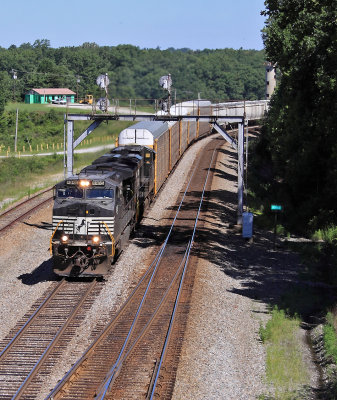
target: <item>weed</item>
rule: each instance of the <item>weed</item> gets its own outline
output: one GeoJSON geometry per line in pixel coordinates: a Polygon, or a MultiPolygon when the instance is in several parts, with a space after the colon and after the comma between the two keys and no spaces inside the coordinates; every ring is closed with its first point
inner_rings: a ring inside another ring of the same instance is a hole
{"type": "Polygon", "coordinates": [[[332,243],[336,242],[337,238],[337,226],[333,226],[333,225],[323,229],[318,229],[318,230],[314,232],[313,237],[314,240],[319,241],[323,241],[328,243],[332,243]]]}
{"type": "Polygon", "coordinates": [[[267,323],[265,327],[261,326],[259,331],[261,339],[267,346],[266,365],[266,370],[267,380],[272,383],[275,389],[275,399],[282,400],[293,399],[297,390],[308,381],[308,373],[303,363],[299,345],[299,341],[297,337],[297,332],[299,328],[300,321],[298,317],[289,318],[284,311],[275,307],[271,313],[271,318],[267,323]]]}
{"type": "Polygon", "coordinates": [[[337,339],[335,327],[336,323],[336,317],[330,312],[329,311],[326,317],[326,323],[323,328],[324,336],[324,343],[327,354],[333,359],[336,364],[337,362],[337,339]]]}

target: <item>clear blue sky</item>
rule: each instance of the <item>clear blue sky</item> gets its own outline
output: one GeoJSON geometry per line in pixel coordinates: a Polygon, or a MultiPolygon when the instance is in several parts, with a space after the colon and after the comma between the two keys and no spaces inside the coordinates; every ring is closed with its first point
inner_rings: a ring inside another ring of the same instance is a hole
{"type": "Polygon", "coordinates": [[[32,43],[37,39],[50,39],[51,47],[78,46],[85,42],[95,42],[100,45],[114,46],[120,44],[130,44],[144,48],[154,48],[158,46],[162,49],[170,47],[178,48],[205,49],[226,48],[263,49],[261,30],[264,24],[264,17],[260,17],[260,11],[264,9],[264,0],[174,0],[168,1],[146,0],[15,0],[2,2],[0,17],[0,46],[7,48],[12,44],[19,45],[26,42],[32,43]]]}

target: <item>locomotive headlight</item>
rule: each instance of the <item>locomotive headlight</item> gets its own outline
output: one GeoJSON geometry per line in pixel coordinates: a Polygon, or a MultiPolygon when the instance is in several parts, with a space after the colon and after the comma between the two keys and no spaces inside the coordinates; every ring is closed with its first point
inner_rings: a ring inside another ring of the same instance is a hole
{"type": "Polygon", "coordinates": [[[98,236],[93,236],[92,238],[92,242],[96,244],[98,244],[100,241],[100,237],[98,236]]]}
{"type": "Polygon", "coordinates": [[[89,187],[91,183],[89,180],[80,180],[79,183],[80,186],[84,188],[87,187],[89,187]]]}
{"type": "Polygon", "coordinates": [[[68,241],[69,237],[68,235],[62,235],[61,237],[61,241],[64,243],[66,243],[68,241]]]}

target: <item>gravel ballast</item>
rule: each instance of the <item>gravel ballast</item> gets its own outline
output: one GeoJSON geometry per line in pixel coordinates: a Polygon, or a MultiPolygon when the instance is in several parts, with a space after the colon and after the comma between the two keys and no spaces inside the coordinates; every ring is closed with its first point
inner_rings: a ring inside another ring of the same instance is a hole
{"type": "MultiPolygon", "coordinates": [[[[253,244],[244,241],[235,227],[236,219],[236,160],[234,151],[224,144],[217,160],[206,217],[206,225],[198,235],[195,246],[199,258],[190,311],[173,399],[255,399],[260,393],[266,393],[268,389],[263,381],[265,366],[265,352],[258,335],[260,323],[267,319],[266,304],[283,290],[289,280],[295,276],[299,265],[296,257],[289,253],[272,250],[272,239],[267,235],[257,234],[253,244]]],[[[142,221],[141,229],[117,262],[113,274],[107,277],[104,288],[95,301],[73,339],[55,367],[53,375],[47,376],[39,398],[43,399],[81,355],[91,342],[93,329],[104,325],[128,296],[158,248],[157,237],[163,225],[165,226],[178,197],[188,178],[192,164],[210,137],[196,143],[187,151],[142,221]],[[141,233],[147,228],[153,230],[153,237],[141,233]]],[[[0,340],[4,338],[31,306],[44,292],[55,278],[51,268],[49,249],[51,215],[52,207],[50,203],[24,223],[20,223],[5,235],[1,248],[0,273],[1,312],[0,340]]]]}

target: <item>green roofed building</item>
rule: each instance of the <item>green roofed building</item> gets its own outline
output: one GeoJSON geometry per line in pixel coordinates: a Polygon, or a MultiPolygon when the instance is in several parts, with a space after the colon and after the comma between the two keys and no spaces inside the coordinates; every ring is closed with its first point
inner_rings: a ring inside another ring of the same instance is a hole
{"type": "Polygon", "coordinates": [[[39,88],[37,89],[31,89],[25,96],[25,103],[30,104],[41,104],[50,103],[54,100],[61,99],[65,99],[69,103],[75,103],[75,97],[76,93],[67,88],[39,88]]]}

